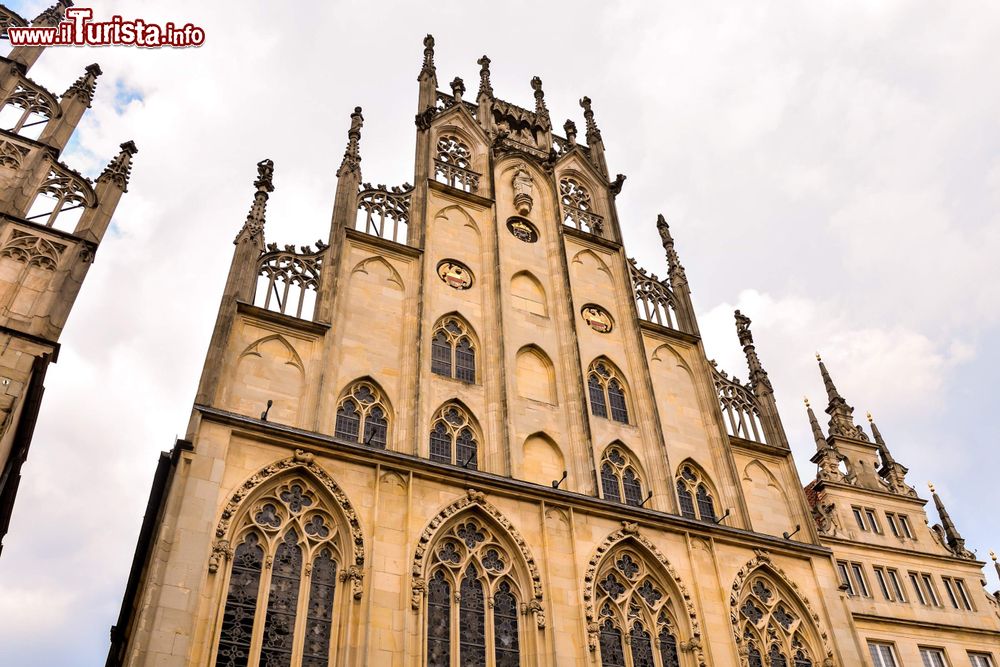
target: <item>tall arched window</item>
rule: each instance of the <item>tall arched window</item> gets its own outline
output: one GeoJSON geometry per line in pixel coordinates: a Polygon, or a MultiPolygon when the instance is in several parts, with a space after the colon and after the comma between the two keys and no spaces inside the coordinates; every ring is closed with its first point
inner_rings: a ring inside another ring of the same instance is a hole
{"type": "Polygon", "coordinates": [[[251,665],[290,665],[293,653],[302,651],[304,666],[323,667],[329,665],[333,651],[331,640],[334,620],[338,564],[343,562],[337,523],[307,479],[292,477],[276,484],[251,505],[240,529],[230,571],[216,654],[216,666],[221,667],[247,667],[251,665]]]}
{"type": "Polygon", "coordinates": [[[601,461],[601,482],[603,495],[605,499],[628,504],[634,506],[641,506],[644,500],[640,477],[637,468],[623,448],[613,445],[607,448],[601,461]]]}
{"type": "Polygon", "coordinates": [[[390,410],[382,392],[374,383],[366,381],[357,381],[349,386],[343,393],[336,413],[335,436],[355,442],[359,442],[384,449],[387,443],[390,410]]]}
{"type": "Polygon", "coordinates": [[[628,410],[624,383],[612,365],[605,360],[599,359],[592,363],[588,372],[588,391],[593,415],[606,418],[625,424],[629,423],[628,410]]]}
{"type": "Polygon", "coordinates": [[[718,518],[713,494],[707,476],[701,469],[690,463],[684,463],[680,467],[676,481],[677,492],[682,516],[707,522],[716,522],[718,518]]]}
{"type": "Polygon", "coordinates": [[[448,530],[431,551],[432,574],[429,579],[427,602],[428,623],[427,645],[428,667],[449,667],[453,664],[474,666],[519,667],[521,663],[521,643],[519,617],[519,600],[524,600],[517,583],[511,554],[485,523],[474,517],[467,517],[448,530]],[[459,590],[459,596],[450,596],[450,590],[459,590]]]}
{"type": "Polygon", "coordinates": [[[816,633],[807,620],[807,615],[801,612],[792,596],[783,592],[783,588],[763,572],[759,571],[748,578],[737,602],[738,620],[742,628],[742,643],[747,647],[748,667],[814,667],[813,656],[818,655],[810,643],[816,633]]]}
{"type": "Polygon", "coordinates": [[[676,609],[673,598],[638,553],[627,547],[621,547],[606,557],[598,575],[595,596],[599,612],[598,639],[601,657],[601,667],[679,667],[676,609]]]}
{"type": "Polygon", "coordinates": [[[571,177],[562,177],[560,181],[560,201],[564,224],[597,235],[603,235],[604,218],[595,212],[594,205],[591,195],[587,188],[576,179],[571,177]]]}
{"type": "Polygon", "coordinates": [[[478,439],[477,430],[469,414],[461,406],[450,402],[439,410],[433,421],[429,438],[429,452],[431,460],[459,465],[474,470],[478,468],[478,439]]]}
{"type": "Polygon", "coordinates": [[[471,332],[466,324],[457,318],[452,317],[443,319],[436,328],[432,336],[431,347],[431,369],[433,373],[471,383],[476,382],[476,351],[471,332]]]}

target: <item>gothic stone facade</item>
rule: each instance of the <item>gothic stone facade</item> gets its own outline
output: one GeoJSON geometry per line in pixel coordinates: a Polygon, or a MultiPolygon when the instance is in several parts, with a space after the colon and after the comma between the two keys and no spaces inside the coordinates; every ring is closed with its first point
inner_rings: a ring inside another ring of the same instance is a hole
{"type": "MultiPolygon", "coordinates": [[[[70,168],[59,159],[94,96],[100,67],[92,63],[60,98],[26,76],[43,51],[43,47],[19,46],[0,59],[0,270],[0,541],[5,536],[39,409],[47,366],[58,357],[58,340],[77,295],[121,197],[126,190],[136,146],[130,141],[121,145],[121,151],[97,178],[96,183],[70,168]]],[[[60,2],[42,12],[30,25],[52,26],[58,23],[70,2],[60,2]]],[[[28,25],[26,20],[0,4],[0,33],[6,38],[7,27],[28,25]]]]}
{"type": "Polygon", "coordinates": [[[298,247],[264,243],[265,206],[273,187],[273,163],[260,162],[251,212],[240,232],[186,439],[162,456],[107,664],[160,666],[339,665],[797,666],[916,665],[942,652],[953,666],[1000,658],[999,607],[980,585],[983,565],[959,545],[955,525],[927,528],[923,506],[878,435],[874,445],[854,423],[849,407],[829,380],[830,435],[816,426],[820,479],[803,492],[747,318],[737,312],[737,332],[749,365],[748,384],[717,370],[704,353],[684,271],[665,220],[657,221],[666,254],[667,279],[641,269],[625,255],[615,204],[625,177],[610,178],[590,99],[583,98],[584,138],[570,121],[555,135],[539,78],[533,79],[534,110],[495,97],[486,56],[473,102],[459,78],[439,92],[430,36],[419,76],[414,185],[373,185],[361,179],[361,109],[354,109],[338,180],[329,241],[298,247]]]}

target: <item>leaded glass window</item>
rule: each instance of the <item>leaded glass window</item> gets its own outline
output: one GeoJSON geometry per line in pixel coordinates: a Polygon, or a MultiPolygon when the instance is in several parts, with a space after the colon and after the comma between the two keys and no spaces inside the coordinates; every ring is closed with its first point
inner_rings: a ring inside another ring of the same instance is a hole
{"type": "Polygon", "coordinates": [[[743,625],[742,643],[748,651],[748,664],[752,667],[810,667],[814,664],[812,656],[819,655],[806,637],[818,637],[819,633],[811,626],[807,616],[801,613],[802,608],[793,594],[762,571],[758,571],[745,582],[738,601],[739,616],[743,625]]]}
{"type": "Polygon", "coordinates": [[[449,403],[442,407],[435,416],[429,438],[429,451],[431,460],[455,464],[473,470],[478,469],[478,432],[469,415],[462,407],[454,403],[449,403]]]}
{"type": "Polygon", "coordinates": [[[629,424],[627,401],[623,382],[617,370],[607,360],[599,359],[591,364],[587,377],[591,411],[594,416],[608,418],[610,409],[610,419],[625,424],[629,424]]]}
{"type": "Polygon", "coordinates": [[[229,583],[216,657],[217,667],[291,667],[293,654],[301,652],[301,667],[328,667],[333,648],[332,644],[339,555],[339,534],[336,521],[326,508],[326,504],[306,479],[291,475],[276,478],[259,491],[258,495],[234,520],[237,531],[245,536],[234,551],[229,571],[229,583]],[[309,574],[303,586],[307,565],[309,574]]]}
{"type": "Polygon", "coordinates": [[[658,646],[663,667],[679,667],[679,659],[676,635],[671,630],[669,624],[665,624],[661,627],[658,639],[658,646]]]}
{"type": "Polygon", "coordinates": [[[518,610],[517,599],[511,589],[510,583],[505,581],[500,584],[494,599],[494,628],[496,667],[519,667],[520,660],[519,647],[518,610]]]}
{"type": "Polygon", "coordinates": [[[611,620],[607,619],[601,627],[599,637],[601,652],[601,661],[602,667],[625,667],[625,658],[622,643],[622,638],[621,633],[611,620]]]}
{"type": "Polygon", "coordinates": [[[630,457],[621,446],[611,445],[605,452],[601,465],[601,480],[602,492],[604,499],[619,502],[624,502],[633,506],[641,506],[644,500],[641,482],[635,466],[630,457]]]}
{"type": "Polygon", "coordinates": [[[434,331],[431,343],[431,369],[433,373],[469,383],[476,383],[476,352],[470,327],[456,317],[449,317],[440,322],[434,331]]]}
{"type": "Polygon", "coordinates": [[[691,462],[682,464],[680,468],[676,480],[676,487],[681,515],[686,518],[695,519],[713,523],[717,522],[717,515],[714,501],[707,475],[691,462]]]}
{"type": "Polygon", "coordinates": [[[633,624],[630,640],[633,667],[654,667],[652,644],[649,633],[644,630],[641,623],[637,622],[633,624]]]}
{"type": "Polygon", "coordinates": [[[439,570],[431,578],[428,588],[428,667],[450,667],[450,608],[451,604],[450,587],[444,575],[443,571],[439,570]]]}
{"type": "Polygon", "coordinates": [[[482,583],[478,578],[475,565],[470,564],[462,581],[461,588],[459,638],[460,636],[460,664],[472,667],[486,666],[485,608],[485,602],[482,583]]]}
{"type": "Polygon", "coordinates": [[[336,437],[384,449],[387,445],[389,424],[389,407],[382,391],[372,382],[360,380],[349,385],[343,394],[336,413],[335,432],[336,437]]]}

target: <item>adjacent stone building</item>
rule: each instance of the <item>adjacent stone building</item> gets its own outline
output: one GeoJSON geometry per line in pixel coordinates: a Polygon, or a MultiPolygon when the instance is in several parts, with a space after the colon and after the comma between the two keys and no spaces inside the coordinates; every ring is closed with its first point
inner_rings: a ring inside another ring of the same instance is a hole
{"type": "Polygon", "coordinates": [[[611,177],[591,100],[582,98],[583,135],[571,120],[555,135],[540,79],[533,78],[534,108],[524,108],[496,97],[484,55],[477,94],[468,98],[461,78],[439,91],[432,38],[428,35],[418,81],[414,183],[393,187],[362,181],[362,110],[354,109],[338,177],[329,239],[308,247],[265,243],[265,206],[274,188],[274,164],[260,162],[250,214],[235,240],[235,250],[186,438],[162,455],[107,665],[198,666],[291,665],[704,667],[719,666],[995,665],[1000,653],[1000,613],[981,583],[983,563],[969,553],[936,495],[943,528],[926,526],[924,506],[873,424],[869,438],[821,364],[829,396],[829,437],[811,411],[819,476],[804,493],[747,317],[736,312],[736,330],[750,370],[745,384],[714,367],[705,354],[684,268],[665,219],[657,219],[668,271],[662,279],[627,258],[615,204],[625,177],[611,177]]]}
{"type": "MultiPolygon", "coordinates": [[[[135,145],[129,140],[94,182],[61,162],[60,156],[93,98],[101,68],[96,64],[89,65],[60,98],[28,77],[29,70],[42,54],[43,46],[17,46],[0,59],[0,209],[0,541],[5,536],[39,410],[47,367],[59,356],[59,336],[120,199],[127,188],[135,145]]],[[[30,25],[55,26],[71,3],[61,1],[41,13],[30,25]]],[[[26,20],[0,4],[0,33],[6,38],[7,27],[28,25],[26,20]]]]}

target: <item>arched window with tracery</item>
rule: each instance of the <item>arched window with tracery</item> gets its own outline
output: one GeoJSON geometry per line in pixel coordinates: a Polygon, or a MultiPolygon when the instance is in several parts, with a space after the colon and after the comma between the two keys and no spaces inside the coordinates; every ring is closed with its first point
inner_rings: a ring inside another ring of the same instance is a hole
{"type": "Polygon", "coordinates": [[[427,667],[449,667],[453,665],[509,667],[519,667],[522,663],[523,628],[520,619],[522,606],[520,602],[526,599],[514,566],[513,553],[485,522],[474,516],[467,516],[448,528],[432,549],[429,561],[431,570],[427,587],[427,667]],[[458,591],[459,595],[452,595],[450,591],[458,591]]]}
{"type": "Polygon", "coordinates": [[[469,469],[478,469],[478,429],[468,412],[457,403],[449,403],[440,409],[432,422],[429,440],[429,456],[431,460],[459,465],[469,469]]]}
{"type": "Polygon", "coordinates": [[[389,422],[391,411],[382,391],[372,382],[361,380],[351,384],[343,393],[336,412],[335,429],[335,436],[344,439],[384,449],[388,440],[389,422]]]}
{"type": "Polygon", "coordinates": [[[634,506],[641,506],[644,500],[642,485],[637,466],[623,447],[612,445],[606,449],[601,462],[601,485],[604,498],[634,506]]]}
{"type": "Polygon", "coordinates": [[[472,151],[464,141],[455,135],[445,135],[438,138],[434,163],[435,169],[435,180],[455,188],[472,193],[476,192],[479,184],[480,174],[472,169],[472,151]]]}
{"type": "Polygon", "coordinates": [[[690,463],[683,463],[679,469],[676,481],[676,487],[682,516],[707,522],[716,522],[718,518],[715,502],[715,495],[712,490],[707,475],[698,467],[690,463]]]}
{"type": "Polygon", "coordinates": [[[305,476],[288,476],[275,482],[251,504],[235,532],[235,541],[216,651],[216,667],[247,667],[251,665],[290,665],[296,655],[304,667],[325,667],[331,663],[334,652],[332,629],[339,616],[338,572],[345,564],[344,542],[329,504],[305,476]]]}
{"type": "Polygon", "coordinates": [[[433,332],[431,344],[431,369],[433,373],[471,383],[476,382],[476,347],[470,327],[457,317],[447,317],[440,322],[433,332]]]}
{"type": "Polygon", "coordinates": [[[603,359],[593,361],[589,369],[587,382],[592,414],[599,417],[609,418],[615,421],[625,424],[629,424],[629,415],[626,395],[625,384],[619,373],[611,363],[603,359]]]}
{"type": "Polygon", "coordinates": [[[601,667],[677,667],[681,665],[678,640],[677,607],[673,596],[657,574],[636,551],[628,547],[620,547],[607,556],[598,572],[595,592],[596,608],[598,612],[598,642],[600,650],[601,667]]]}
{"type": "Polygon", "coordinates": [[[746,667],[812,667],[816,664],[822,664],[822,658],[818,663],[814,660],[822,654],[817,651],[814,639],[817,635],[814,628],[809,624],[808,617],[792,595],[785,593],[783,587],[761,570],[752,574],[747,580],[737,601],[739,629],[739,635],[745,648],[746,667]]]}
{"type": "Polygon", "coordinates": [[[604,227],[604,218],[595,212],[595,207],[590,191],[578,179],[566,176],[560,179],[560,202],[562,210],[563,224],[603,237],[604,227]]]}

